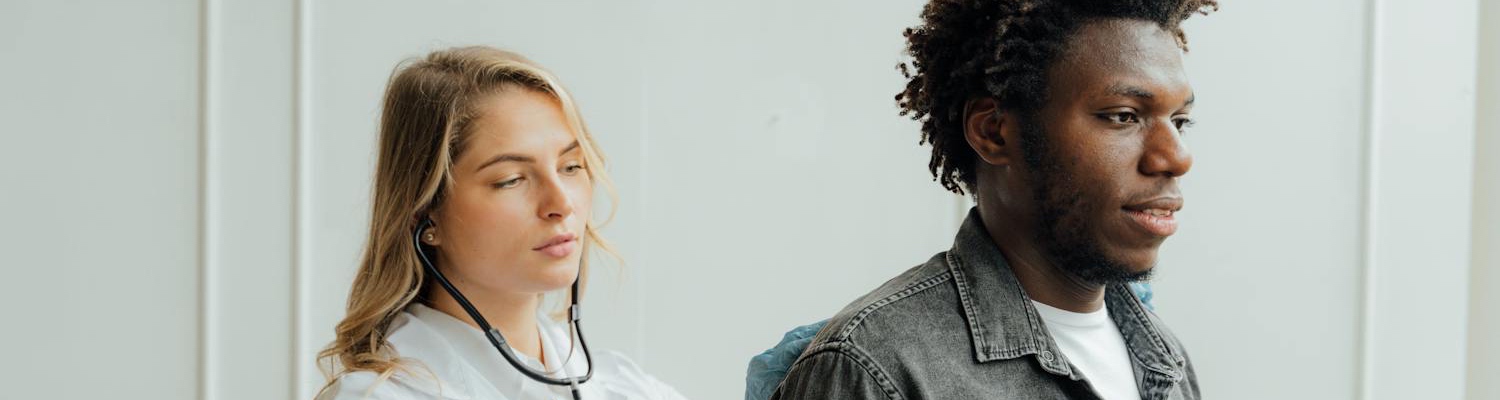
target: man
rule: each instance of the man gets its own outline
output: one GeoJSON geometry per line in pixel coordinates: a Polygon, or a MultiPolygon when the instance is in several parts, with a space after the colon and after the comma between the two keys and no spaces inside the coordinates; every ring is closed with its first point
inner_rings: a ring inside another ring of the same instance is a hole
{"type": "Polygon", "coordinates": [[[1191,15],[1217,8],[1213,0],[934,0],[923,9],[923,25],[905,31],[913,62],[901,70],[911,81],[897,99],[905,114],[922,122],[923,142],[932,145],[931,171],[947,190],[971,194],[977,203],[958,233],[953,248],[906,272],[847,306],[823,327],[793,365],[772,399],[1199,399],[1195,372],[1181,344],[1125,284],[1149,277],[1161,243],[1177,229],[1174,215],[1183,205],[1177,180],[1189,171],[1193,161],[1181,139],[1195,98],[1180,64],[1186,41],[1179,24],[1191,15]]]}

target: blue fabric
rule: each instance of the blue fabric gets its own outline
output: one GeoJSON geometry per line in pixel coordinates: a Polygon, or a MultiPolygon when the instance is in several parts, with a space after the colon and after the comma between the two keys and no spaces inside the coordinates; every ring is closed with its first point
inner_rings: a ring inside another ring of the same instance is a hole
{"type": "Polygon", "coordinates": [[[818,331],[825,326],[829,320],[825,319],[814,323],[797,327],[786,333],[777,345],[751,358],[747,374],[746,400],[764,400],[768,399],[786,375],[789,368],[811,341],[818,331]]]}
{"type": "Polygon", "coordinates": [[[1154,307],[1151,302],[1152,296],[1152,289],[1149,283],[1139,282],[1131,282],[1128,286],[1141,301],[1146,308],[1154,311],[1154,307]]]}
{"type": "MultiPolygon", "coordinates": [[[[827,324],[828,319],[813,323],[797,327],[785,333],[781,341],[775,346],[751,358],[747,372],[745,400],[768,400],[787,373],[789,369],[818,332],[827,324]]],[[[1155,310],[1151,303],[1153,293],[1149,283],[1129,283],[1130,288],[1148,309],[1155,310]]]]}

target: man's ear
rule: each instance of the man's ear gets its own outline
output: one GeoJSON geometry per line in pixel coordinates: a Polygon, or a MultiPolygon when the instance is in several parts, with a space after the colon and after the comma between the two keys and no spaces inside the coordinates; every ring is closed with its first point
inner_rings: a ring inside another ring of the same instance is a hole
{"type": "Polygon", "coordinates": [[[992,97],[971,98],[966,104],[963,119],[964,135],[967,142],[982,161],[990,165],[1007,166],[1012,162],[1015,146],[1019,145],[1015,130],[1018,126],[1013,114],[1002,110],[999,103],[992,97]]]}

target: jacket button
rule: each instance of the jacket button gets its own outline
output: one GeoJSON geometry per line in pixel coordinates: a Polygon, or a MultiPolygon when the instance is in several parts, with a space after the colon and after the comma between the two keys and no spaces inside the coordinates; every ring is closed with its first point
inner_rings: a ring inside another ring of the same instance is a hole
{"type": "Polygon", "coordinates": [[[1054,361],[1055,357],[1052,352],[1044,350],[1039,355],[1042,361],[1051,363],[1050,362],[1054,361]]]}

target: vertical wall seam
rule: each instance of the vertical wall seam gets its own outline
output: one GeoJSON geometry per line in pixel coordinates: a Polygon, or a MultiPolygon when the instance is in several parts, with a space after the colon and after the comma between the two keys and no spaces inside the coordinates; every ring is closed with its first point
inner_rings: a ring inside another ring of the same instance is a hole
{"type": "Polygon", "coordinates": [[[1486,188],[1488,180],[1481,174],[1489,169],[1484,157],[1494,147],[1491,143],[1496,139],[1494,127],[1488,123],[1486,106],[1494,101],[1494,87],[1485,76],[1486,72],[1493,74],[1493,44],[1500,35],[1486,35],[1493,28],[1486,28],[1486,18],[1492,18],[1500,14],[1493,11],[1497,4],[1493,2],[1481,1],[1477,4],[1476,21],[1475,85],[1474,102],[1474,134],[1471,169],[1471,203],[1469,237],[1468,295],[1466,301],[1468,308],[1466,312],[1464,379],[1463,399],[1475,399],[1497,395],[1492,384],[1482,388],[1478,383],[1487,377],[1481,375],[1483,370],[1493,370],[1492,362],[1486,353],[1494,353],[1488,346],[1478,345],[1484,341],[1487,319],[1481,306],[1485,298],[1482,289],[1487,282],[1492,280],[1485,271],[1485,238],[1489,237],[1484,224],[1490,220],[1483,201],[1492,197],[1486,188]],[[1485,139],[1485,134],[1490,134],[1490,139],[1485,139]]]}
{"type": "Polygon", "coordinates": [[[291,286],[292,291],[291,312],[292,359],[291,377],[292,381],[290,398],[300,398],[312,388],[306,387],[306,367],[309,361],[302,358],[311,353],[306,332],[309,315],[307,284],[308,223],[310,170],[309,155],[310,87],[309,83],[310,43],[309,45],[310,3],[304,0],[292,0],[294,4],[293,17],[293,88],[292,188],[292,203],[290,240],[292,273],[291,286]]]}
{"type": "Polygon", "coordinates": [[[217,337],[213,310],[218,303],[215,299],[215,249],[212,241],[217,237],[213,217],[217,209],[214,205],[216,188],[212,176],[220,169],[215,165],[213,129],[215,117],[210,104],[216,92],[213,87],[214,77],[214,45],[218,37],[214,33],[214,14],[217,10],[213,0],[201,0],[199,4],[198,83],[199,87],[198,112],[199,135],[198,146],[198,180],[197,231],[198,246],[197,263],[199,268],[197,293],[198,299],[197,306],[199,328],[197,345],[198,357],[197,398],[206,400],[214,398],[213,388],[216,381],[214,368],[217,363],[215,344],[217,337]]]}
{"type": "Polygon", "coordinates": [[[1363,130],[1365,134],[1363,146],[1361,239],[1359,260],[1361,265],[1359,343],[1356,366],[1356,399],[1371,400],[1373,395],[1376,284],[1378,261],[1375,253],[1378,236],[1378,205],[1380,142],[1380,129],[1379,125],[1381,88],[1380,83],[1382,48],[1381,34],[1382,26],[1381,0],[1369,0],[1366,12],[1366,26],[1365,73],[1366,83],[1363,110],[1363,130]]]}

